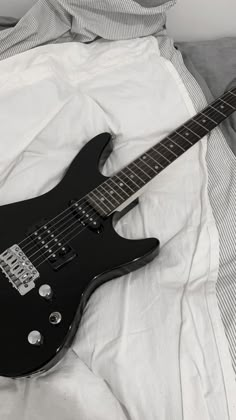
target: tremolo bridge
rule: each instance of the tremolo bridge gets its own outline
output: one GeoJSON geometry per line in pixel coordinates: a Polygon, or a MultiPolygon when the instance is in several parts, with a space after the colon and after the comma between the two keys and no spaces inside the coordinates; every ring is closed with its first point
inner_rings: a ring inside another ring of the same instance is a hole
{"type": "Polygon", "coordinates": [[[35,287],[34,281],[39,277],[39,273],[30,261],[22,250],[18,245],[13,245],[12,247],[3,252],[0,256],[0,268],[3,273],[12,285],[22,296],[26,294],[35,287]]]}
{"type": "Polygon", "coordinates": [[[100,233],[103,226],[101,218],[93,207],[86,201],[77,201],[76,199],[70,201],[69,206],[70,212],[63,218],[59,219],[55,218],[50,222],[44,219],[27,232],[28,236],[24,241],[24,251],[18,244],[14,245],[3,252],[0,256],[0,269],[12,285],[22,296],[26,294],[35,287],[35,280],[40,277],[39,272],[36,267],[41,265],[46,260],[54,270],[58,270],[77,256],[76,252],[71,246],[67,239],[74,231],[78,232],[86,228],[96,233],[100,233]]]}

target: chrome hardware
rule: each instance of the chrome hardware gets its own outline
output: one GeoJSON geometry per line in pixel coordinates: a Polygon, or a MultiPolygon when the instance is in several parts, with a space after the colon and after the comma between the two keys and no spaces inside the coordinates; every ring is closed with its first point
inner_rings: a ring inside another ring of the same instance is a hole
{"type": "Polygon", "coordinates": [[[30,332],[28,336],[28,342],[32,345],[36,346],[40,346],[43,342],[43,337],[39,331],[35,330],[34,330],[30,332]]]}
{"type": "Polygon", "coordinates": [[[60,312],[52,312],[49,317],[49,320],[51,324],[56,325],[60,323],[62,319],[62,316],[60,312]]]}
{"type": "Polygon", "coordinates": [[[12,247],[3,252],[0,256],[0,268],[3,273],[10,282],[14,288],[16,288],[22,296],[26,294],[35,287],[34,281],[40,276],[37,270],[30,261],[22,250],[18,245],[13,245],[12,247]]]}
{"type": "Polygon", "coordinates": [[[47,284],[42,285],[39,289],[39,295],[45,299],[49,300],[50,299],[52,298],[53,293],[52,288],[47,284]]]}

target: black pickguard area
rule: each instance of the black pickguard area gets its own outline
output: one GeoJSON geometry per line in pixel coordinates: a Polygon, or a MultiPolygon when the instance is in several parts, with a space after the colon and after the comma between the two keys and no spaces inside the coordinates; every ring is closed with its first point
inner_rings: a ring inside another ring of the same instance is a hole
{"type": "MultiPolygon", "coordinates": [[[[68,244],[68,260],[63,262],[63,254],[60,263],[46,261],[39,266],[40,277],[35,281],[35,288],[22,297],[12,286],[4,275],[0,271],[0,332],[1,336],[0,357],[0,376],[17,377],[30,376],[35,373],[47,370],[60,360],[75,335],[84,308],[89,297],[94,290],[106,281],[141,267],[157,255],[159,248],[159,241],[154,238],[133,241],[120,237],[113,228],[113,215],[107,218],[99,218],[99,225],[94,228],[88,225],[84,226],[79,235],[73,237],[68,244]],[[34,330],[39,331],[43,337],[43,344],[34,346],[28,342],[28,334],[34,330]],[[53,292],[52,298],[48,300],[42,297],[39,293],[40,287],[45,284],[50,286],[53,292]],[[49,322],[49,317],[54,312],[59,312],[62,318],[60,324],[54,325],[49,322]]],[[[29,200],[0,207],[0,253],[23,240],[30,228],[37,226],[42,219],[50,220],[61,211],[71,205],[71,200],[78,200],[106,179],[99,171],[99,167],[105,160],[111,149],[111,139],[109,133],[103,133],[87,143],[74,160],[60,183],[51,191],[39,197],[29,200]]],[[[72,217],[76,223],[82,216],[72,208],[72,217]]]]}

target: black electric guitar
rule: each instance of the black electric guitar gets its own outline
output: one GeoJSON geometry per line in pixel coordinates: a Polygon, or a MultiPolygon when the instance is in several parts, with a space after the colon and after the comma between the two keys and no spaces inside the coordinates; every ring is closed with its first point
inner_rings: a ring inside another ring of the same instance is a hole
{"type": "Polygon", "coordinates": [[[0,376],[17,377],[29,376],[47,370],[60,360],[73,339],[87,301],[94,290],[108,280],[122,275],[143,266],[158,254],[159,240],[154,238],[135,240],[130,240],[120,237],[113,228],[115,222],[136,204],[141,191],[151,180],[236,110],[236,87],[227,92],[195,116],[120,171],[111,177],[105,177],[98,171],[111,151],[111,136],[107,133],[100,134],[86,144],[70,166],[64,178],[54,189],[40,197],[0,207],[0,335],[1,339],[0,352],[0,376]]]}

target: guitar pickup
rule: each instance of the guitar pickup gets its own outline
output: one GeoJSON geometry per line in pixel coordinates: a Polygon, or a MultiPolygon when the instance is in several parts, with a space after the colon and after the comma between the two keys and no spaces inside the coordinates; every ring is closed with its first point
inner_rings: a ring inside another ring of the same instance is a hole
{"type": "Polygon", "coordinates": [[[69,246],[68,245],[64,245],[59,251],[53,253],[48,259],[49,264],[51,265],[53,269],[57,271],[58,270],[71,261],[77,256],[76,252],[69,246]]]}
{"type": "Polygon", "coordinates": [[[79,201],[75,199],[74,199],[69,202],[69,207],[73,215],[78,221],[82,227],[85,227],[89,229],[94,232],[99,233],[102,231],[103,227],[103,222],[100,216],[87,200],[81,200],[79,201]]]}
{"type": "Polygon", "coordinates": [[[32,228],[30,235],[33,241],[38,249],[39,255],[39,263],[44,260],[47,260],[51,267],[56,271],[60,269],[65,265],[74,259],[77,255],[76,251],[72,248],[70,244],[64,243],[61,237],[59,229],[55,228],[56,224],[50,223],[45,220],[38,224],[32,228]]]}

